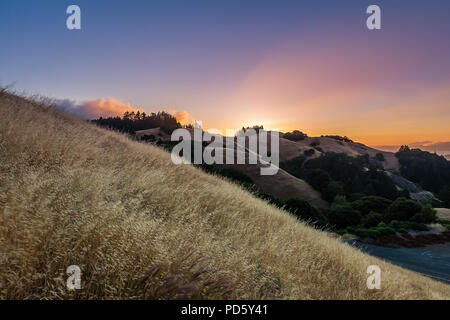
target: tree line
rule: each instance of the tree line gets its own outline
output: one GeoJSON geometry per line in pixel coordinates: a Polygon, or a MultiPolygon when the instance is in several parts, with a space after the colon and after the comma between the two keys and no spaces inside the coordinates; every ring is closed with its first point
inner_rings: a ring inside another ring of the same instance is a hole
{"type": "Polygon", "coordinates": [[[170,134],[176,129],[181,127],[181,125],[174,116],[164,111],[159,111],[161,112],[147,114],[139,111],[135,112],[130,112],[126,111],[122,117],[111,117],[105,118],[101,117],[91,121],[103,127],[104,127],[126,133],[133,134],[137,131],[160,127],[165,133],[170,134]]]}

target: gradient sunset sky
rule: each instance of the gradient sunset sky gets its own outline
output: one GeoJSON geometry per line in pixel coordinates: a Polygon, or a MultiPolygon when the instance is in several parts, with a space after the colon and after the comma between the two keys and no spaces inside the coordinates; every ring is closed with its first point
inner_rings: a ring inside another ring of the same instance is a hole
{"type": "Polygon", "coordinates": [[[161,110],[177,110],[189,113],[189,120],[201,119],[205,128],[234,129],[244,125],[263,124],[266,128],[283,130],[299,129],[311,136],[326,134],[346,135],[357,141],[372,145],[404,144],[419,141],[450,141],[450,0],[407,0],[371,1],[358,0],[272,1],[201,1],[191,0],[179,1],[25,0],[0,0],[0,28],[2,35],[0,46],[0,85],[14,84],[15,89],[62,99],[69,99],[77,103],[101,101],[105,105],[113,101],[149,112],[161,110]],[[80,5],[82,13],[82,31],[66,30],[66,8],[71,4],[80,5]],[[371,31],[366,28],[366,8],[373,3],[382,8],[382,30],[371,31]]]}

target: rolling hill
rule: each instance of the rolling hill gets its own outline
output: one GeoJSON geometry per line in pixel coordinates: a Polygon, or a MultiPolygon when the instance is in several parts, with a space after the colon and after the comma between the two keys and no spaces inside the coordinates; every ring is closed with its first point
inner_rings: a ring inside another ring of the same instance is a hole
{"type": "Polygon", "coordinates": [[[41,103],[0,91],[0,236],[0,299],[165,299],[169,298],[308,299],[450,299],[450,287],[367,255],[299,221],[289,214],[270,205],[235,185],[190,166],[173,164],[168,153],[157,147],[131,140],[127,136],[103,129],[59,112],[41,103]],[[66,290],[66,267],[77,264],[81,269],[82,289],[73,291],[66,290]],[[368,265],[379,265],[382,272],[381,290],[368,290],[366,286],[368,265]]]}
{"type": "MultiPolygon", "coordinates": [[[[385,160],[379,164],[386,170],[399,170],[399,163],[394,153],[378,150],[361,144],[350,141],[341,141],[328,137],[307,137],[303,140],[299,141],[292,141],[283,137],[284,133],[280,133],[279,144],[279,159],[280,163],[298,157],[303,156],[305,151],[314,149],[314,154],[307,159],[317,158],[327,152],[342,153],[352,157],[362,156],[368,154],[372,159],[380,152],[383,156],[385,160]]],[[[274,176],[261,176],[259,168],[261,164],[259,163],[255,165],[250,164],[240,165],[223,165],[223,167],[230,167],[241,172],[251,178],[258,190],[258,191],[269,194],[277,198],[285,200],[289,198],[298,198],[305,199],[317,208],[324,209],[329,207],[328,203],[322,199],[321,194],[303,179],[296,177],[282,169],[274,176]]],[[[160,140],[165,142],[170,141],[170,135],[158,128],[154,128],[146,130],[136,131],[136,136],[139,140],[146,135],[152,135],[154,140],[160,140]]],[[[245,151],[246,153],[246,163],[248,163],[248,137],[246,137],[245,151]]],[[[268,141],[268,148],[270,151],[270,138],[268,141]]],[[[222,145],[225,145],[225,137],[222,145]]]]}
{"type": "Polygon", "coordinates": [[[317,157],[326,152],[344,153],[346,155],[354,157],[367,154],[371,157],[375,157],[377,153],[383,154],[385,160],[382,164],[385,170],[393,169],[398,171],[399,167],[398,159],[395,157],[395,153],[391,152],[383,151],[372,148],[360,143],[349,141],[341,141],[328,137],[322,136],[324,137],[308,137],[300,141],[291,141],[281,137],[280,140],[280,158],[282,161],[291,159],[302,155],[304,151],[313,148],[312,145],[315,145],[321,149],[315,150],[315,154],[311,157],[317,157]]]}

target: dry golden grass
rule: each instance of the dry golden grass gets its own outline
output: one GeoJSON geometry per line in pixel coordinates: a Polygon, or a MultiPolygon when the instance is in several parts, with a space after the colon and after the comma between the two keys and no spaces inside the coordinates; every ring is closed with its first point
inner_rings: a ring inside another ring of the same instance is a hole
{"type": "Polygon", "coordinates": [[[450,209],[446,208],[436,208],[437,212],[437,216],[442,219],[446,220],[450,220],[450,209]]]}
{"type": "Polygon", "coordinates": [[[237,186],[188,166],[173,166],[169,154],[155,147],[130,140],[126,136],[101,129],[57,112],[43,105],[3,92],[0,97],[0,251],[0,298],[4,299],[207,298],[228,298],[251,299],[269,298],[294,299],[449,299],[450,287],[368,256],[298,221],[288,214],[268,205],[237,186]],[[382,272],[382,290],[366,290],[366,267],[371,264],[380,265],[382,272]],[[82,269],[82,290],[66,290],[66,268],[74,263],[82,269]]]}

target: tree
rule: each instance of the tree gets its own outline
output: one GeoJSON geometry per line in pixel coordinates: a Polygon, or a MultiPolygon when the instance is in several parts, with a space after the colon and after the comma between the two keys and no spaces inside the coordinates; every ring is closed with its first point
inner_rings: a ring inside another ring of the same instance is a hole
{"type": "Polygon", "coordinates": [[[362,192],[368,195],[376,195],[385,197],[389,199],[395,199],[397,196],[397,190],[391,178],[378,168],[372,164],[368,155],[355,157],[351,157],[343,153],[339,153],[327,152],[319,157],[309,160],[304,164],[303,171],[306,172],[306,180],[316,189],[322,192],[331,180],[336,181],[340,183],[345,192],[346,196],[350,198],[351,194],[362,192]],[[325,171],[329,175],[330,181],[321,186],[317,186],[317,178],[324,178],[324,175],[319,176],[315,170],[325,171]]]}
{"type": "Polygon", "coordinates": [[[322,135],[321,137],[331,138],[332,139],[343,142],[353,142],[353,140],[352,140],[346,136],[332,135],[322,135]]]}
{"type": "Polygon", "coordinates": [[[422,211],[422,205],[416,201],[404,198],[398,198],[390,205],[387,211],[387,219],[390,221],[394,220],[403,221],[409,221],[418,213],[422,211]]]}
{"type": "Polygon", "coordinates": [[[345,192],[343,188],[340,183],[335,181],[331,181],[322,191],[322,195],[323,199],[329,202],[333,201],[337,195],[345,195],[345,192]]]}
{"type": "Polygon", "coordinates": [[[116,117],[100,118],[92,121],[98,125],[123,132],[134,134],[135,131],[154,128],[160,127],[162,131],[166,132],[167,134],[171,134],[176,129],[181,127],[180,123],[178,123],[175,117],[166,112],[151,113],[150,116],[139,111],[135,113],[133,112],[125,111],[122,118],[116,117]]]}
{"type": "Polygon", "coordinates": [[[378,226],[383,220],[383,215],[379,213],[372,211],[368,214],[368,215],[362,218],[362,222],[364,226],[364,227],[369,228],[378,226]]]}
{"type": "Polygon", "coordinates": [[[308,183],[310,183],[313,188],[320,191],[324,190],[329,184],[331,181],[330,175],[325,171],[321,169],[315,169],[309,172],[308,171],[306,178],[308,183]]]}
{"type": "Polygon", "coordinates": [[[298,178],[303,178],[303,173],[302,166],[305,160],[306,160],[304,156],[302,156],[304,155],[297,157],[280,163],[280,168],[287,171],[288,172],[292,175],[298,178]]]}
{"type": "Polygon", "coordinates": [[[378,153],[375,155],[375,159],[381,162],[385,161],[385,158],[383,154],[382,153],[378,153]]]}
{"type": "Polygon", "coordinates": [[[248,130],[252,129],[257,133],[259,133],[260,130],[264,130],[264,126],[262,125],[253,125],[252,127],[246,126],[248,127],[242,127],[241,131],[244,133],[248,130]]]}
{"type": "Polygon", "coordinates": [[[304,155],[307,157],[309,157],[315,154],[315,150],[313,149],[309,149],[304,151],[304,155]]]}
{"type": "Polygon", "coordinates": [[[344,204],[336,204],[331,206],[328,213],[328,221],[338,229],[343,229],[349,226],[354,226],[359,224],[361,220],[361,215],[358,211],[353,209],[349,203],[344,204]]]}
{"type": "Polygon", "coordinates": [[[298,130],[294,130],[294,131],[286,133],[283,136],[283,138],[293,141],[300,141],[305,139],[308,137],[307,134],[304,133],[298,130]]]}
{"type": "Polygon", "coordinates": [[[373,212],[377,212],[383,214],[385,214],[388,208],[392,203],[392,201],[388,199],[382,197],[376,196],[366,196],[356,201],[352,202],[352,207],[356,210],[360,211],[362,215],[366,215],[373,211],[373,212]]]}
{"type": "Polygon", "coordinates": [[[421,149],[410,149],[404,146],[396,154],[400,164],[400,172],[402,176],[411,181],[419,184],[423,189],[438,193],[450,182],[450,162],[443,157],[436,154],[420,150],[421,149]]]}
{"type": "Polygon", "coordinates": [[[422,207],[421,211],[413,216],[411,220],[414,222],[423,223],[430,223],[435,221],[436,219],[436,210],[432,208],[431,204],[426,204],[426,205],[422,207]]]}
{"type": "Polygon", "coordinates": [[[443,200],[443,204],[446,208],[450,208],[450,186],[448,185],[446,185],[441,191],[439,194],[439,198],[442,202],[443,200]]]}

